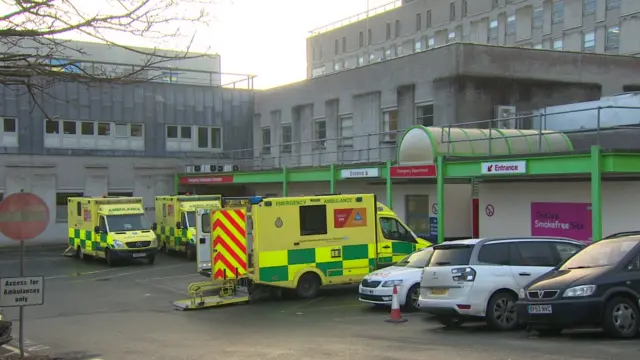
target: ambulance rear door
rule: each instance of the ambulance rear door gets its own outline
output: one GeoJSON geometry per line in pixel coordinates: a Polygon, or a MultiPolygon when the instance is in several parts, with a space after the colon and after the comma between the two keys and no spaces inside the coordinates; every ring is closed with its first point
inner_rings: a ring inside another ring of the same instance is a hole
{"type": "Polygon", "coordinates": [[[207,272],[211,272],[212,265],[211,226],[211,209],[207,208],[200,208],[196,210],[196,227],[196,255],[197,273],[207,272]]]}

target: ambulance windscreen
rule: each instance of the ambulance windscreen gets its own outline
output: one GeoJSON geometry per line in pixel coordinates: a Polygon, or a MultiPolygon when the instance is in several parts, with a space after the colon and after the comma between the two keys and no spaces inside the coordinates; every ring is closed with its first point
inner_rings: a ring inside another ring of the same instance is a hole
{"type": "Polygon", "coordinates": [[[185,213],[186,220],[185,218],[186,224],[185,222],[184,227],[194,227],[196,226],[195,217],[195,211],[190,211],[188,212],[185,213]]]}
{"type": "Polygon", "coordinates": [[[132,231],[139,230],[150,230],[150,225],[145,215],[143,214],[124,214],[122,215],[108,215],[106,218],[109,231],[112,232],[132,231]]]}

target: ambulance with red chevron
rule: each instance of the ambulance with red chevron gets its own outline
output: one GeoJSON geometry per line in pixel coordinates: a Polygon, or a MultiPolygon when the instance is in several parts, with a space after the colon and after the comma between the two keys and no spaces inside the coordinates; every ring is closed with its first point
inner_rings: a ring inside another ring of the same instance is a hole
{"type": "Polygon", "coordinates": [[[279,288],[291,291],[303,298],[314,298],[322,287],[357,283],[371,271],[391,265],[419,249],[431,246],[430,242],[420,238],[404,224],[392,210],[377,201],[374,194],[346,194],[272,198],[253,197],[249,214],[246,209],[198,209],[196,220],[197,255],[201,273],[211,277],[211,281],[195,283],[189,286],[190,299],[177,301],[173,304],[180,309],[192,309],[245,301],[249,301],[249,293],[259,287],[279,288]],[[205,265],[208,260],[211,264],[211,270],[207,272],[205,265]],[[219,292],[213,296],[204,296],[209,291],[219,292]],[[247,256],[253,251],[252,261],[247,256]]]}

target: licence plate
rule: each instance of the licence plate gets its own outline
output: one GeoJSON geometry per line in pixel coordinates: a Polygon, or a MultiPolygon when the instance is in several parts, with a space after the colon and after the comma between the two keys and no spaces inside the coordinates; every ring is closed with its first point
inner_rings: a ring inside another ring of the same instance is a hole
{"type": "Polygon", "coordinates": [[[363,289],[362,288],[361,293],[364,294],[370,295],[374,293],[374,291],[372,290],[367,289],[363,289]]]}
{"type": "Polygon", "coordinates": [[[135,253],[134,252],[133,257],[144,257],[147,255],[144,253],[135,253]]]}
{"type": "Polygon", "coordinates": [[[447,294],[448,293],[448,289],[444,288],[431,288],[430,290],[430,294],[432,295],[443,296],[447,294]]]}
{"type": "Polygon", "coordinates": [[[528,312],[531,314],[551,314],[552,312],[552,306],[550,305],[528,305],[528,312]]]}

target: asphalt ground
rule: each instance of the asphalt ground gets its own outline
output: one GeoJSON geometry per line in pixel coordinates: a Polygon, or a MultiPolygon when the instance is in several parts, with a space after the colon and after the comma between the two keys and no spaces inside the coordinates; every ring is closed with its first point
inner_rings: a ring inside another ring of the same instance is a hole
{"type": "MultiPolygon", "coordinates": [[[[189,282],[204,280],[202,276],[194,274],[195,265],[183,258],[162,254],[152,267],[142,262],[109,268],[102,262],[94,261],[86,262],[61,256],[62,250],[28,250],[25,263],[27,276],[45,276],[45,305],[25,308],[25,351],[29,358],[56,359],[153,360],[203,359],[286,360],[348,359],[352,360],[413,359],[517,360],[640,359],[640,339],[624,341],[606,339],[600,332],[574,331],[556,338],[542,339],[526,332],[495,333],[480,325],[470,325],[458,330],[446,330],[420,313],[403,315],[409,320],[401,324],[385,323],[389,310],[374,308],[358,301],[356,289],[351,287],[324,292],[315,300],[265,300],[249,304],[190,311],[175,311],[172,306],[172,301],[185,298],[189,282]]],[[[19,258],[16,252],[0,251],[0,274],[4,277],[19,275],[19,258]]],[[[15,341],[0,349],[0,359],[14,359],[19,344],[15,341]]],[[[17,308],[4,309],[8,319],[18,320],[17,308]]],[[[18,321],[14,325],[14,338],[18,336],[18,321]]]]}

